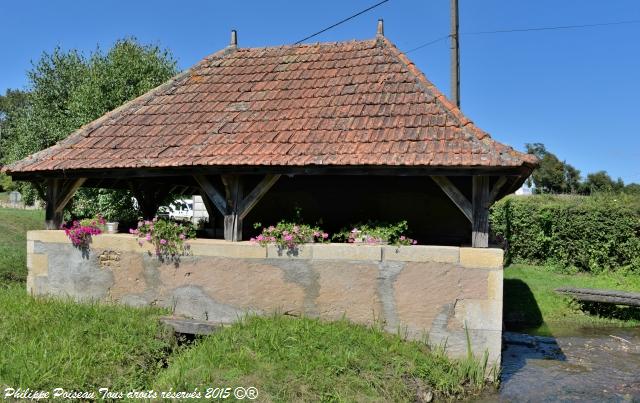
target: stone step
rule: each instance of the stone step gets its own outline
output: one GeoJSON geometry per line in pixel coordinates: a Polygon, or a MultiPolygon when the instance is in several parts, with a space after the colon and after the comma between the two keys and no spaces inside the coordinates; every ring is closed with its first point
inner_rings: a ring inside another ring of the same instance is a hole
{"type": "Polygon", "coordinates": [[[174,316],[160,317],[159,321],[173,328],[176,333],[195,335],[209,335],[221,330],[223,327],[231,325],[228,323],[205,321],[174,316]]]}

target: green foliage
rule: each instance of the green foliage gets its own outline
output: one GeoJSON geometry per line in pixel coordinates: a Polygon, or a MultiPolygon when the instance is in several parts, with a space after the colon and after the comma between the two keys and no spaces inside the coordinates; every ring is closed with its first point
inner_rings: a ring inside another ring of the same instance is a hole
{"type": "MultiPolygon", "coordinates": [[[[28,73],[29,87],[25,102],[14,102],[2,126],[2,137],[3,163],[10,163],[53,145],[80,127],[164,82],[176,73],[176,62],[168,51],[152,46],[139,44],[135,39],[118,40],[109,51],[104,53],[98,49],[88,57],[75,50],[67,51],[57,48],[50,53],[44,53],[28,73]]],[[[71,210],[71,214],[77,217],[92,216],[99,212],[90,205],[95,203],[96,191],[82,189],[76,196],[76,206],[81,206],[78,211],[71,210]]],[[[138,216],[130,213],[133,208],[132,199],[122,191],[117,191],[109,198],[119,201],[118,218],[138,216]]],[[[18,185],[27,203],[43,195],[28,184],[22,183],[18,185]]]]}
{"type": "Polygon", "coordinates": [[[606,171],[597,171],[599,172],[592,173],[588,175],[586,180],[583,184],[583,194],[592,194],[602,192],[618,192],[622,191],[625,187],[624,183],[620,177],[616,182],[608,175],[606,171]]]}
{"type": "Polygon", "coordinates": [[[630,183],[625,186],[623,190],[624,193],[632,195],[640,196],[640,184],[634,183],[630,183]]]}
{"type": "MultiPolygon", "coordinates": [[[[271,226],[261,229],[261,233],[250,241],[256,242],[263,246],[270,244],[278,245],[282,249],[287,249],[293,252],[300,245],[306,243],[322,242],[328,239],[328,234],[322,231],[319,227],[315,227],[305,224],[300,224],[296,222],[284,221],[279,222],[276,226],[271,226]]],[[[261,223],[255,223],[253,228],[257,229],[261,227],[261,223]]]]}
{"type": "Polygon", "coordinates": [[[574,267],[582,271],[599,272],[609,270],[620,270],[633,271],[637,270],[640,257],[640,200],[623,194],[613,195],[602,194],[593,196],[557,196],[545,195],[526,197],[510,196],[493,205],[490,218],[492,231],[496,239],[503,242],[506,248],[507,262],[549,265],[554,265],[567,268],[574,267]]]}
{"type": "Polygon", "coordinates": [[[0,191],[4,192],[13,190],[15,187],[12,181],[11,177],[3,173],[0,173],[0,191]]]}
{"type": "Polygon", "coordinates": [[[326,322],[317,319],[274,316],[270,317],[248,317],[198,342],[192,349],[170,360],[168,368],[157,379],[153,389],[192,390],[203,385],[252,385],[260,391],[260,401],[415,401],[420,398],[417,390],[433,390],[436,396],[444,400],[450,396],[458,396],[481,389],[485,385],[484,374],[478,376],[482,363],[475,361],[451,361],[439,350],[431,351],[425,343],[409,341],[375,328],[352,324],[346,320],[326,322]]]}
{"type": "Polygon", "coordinates": [[[59,387],[69,390],[91,391],[103,387],[119,390],[144,389],[161,369],[165,358],[175,345],[174,337],[158,322],[157,317],[165,312],[158,309],[99,304],[79,304],[69,301],[29,297],[23,286],[13,285],[3,287],[0,283],[0,375],[0,385],[38,390],[49,390],[59,387]]]}
{"type": "Polygon", "coordinates": [[[345,228],[332,236],[332,239],[341,242],[356,243],[379,244],[388,243],[398,245],[411,245],[417,243],[412,239],[407,237],[405,233],[408,229],[407,221],[401,221],[393,224],[384,222],[373,221],[369,221],[365,223],[358,223],[345,228]]]}
{"type": "Polygon", "coordinates": [[[105,218],[109,222],[117,221],[130,223],[136,222],[139,216],[139,211],[135,208],[131,192],[127,190],[112,190],[97,188],[80,188],[71,201],[70,211],[77,217],[93,217],[99,214],[105,218]]]}
{"type": "Polygon", "coordinates": [[[31,210],[0,208],[0,284],[8,282],[24,282],[27,276],[26,259],[26,232],[30,230],[44,229],[44,213],[40,210],[31,210]]]}
{"type": "Polygon", "coordinates": [[[140,239],[140,244],[146,241],[154,245],[156,255],[162,260],[170,261],[177,260],[179,257],[187,254],[189,247],[186,240],[195,238],[196,231],[194,225],[190,223],[179,223],[163,219],[154,219],[151,221],[140,222],[137,229],[129,231],[140,239]]]}
{"type": "Polygon", "coordinates": [[[535,187],[536,193],[577,193],[580,188],[580,171],[564,161],[560,161],[556,155],[548,151],[544,145],[540,143],[526,144],[527,152],[536,156],[539,160],[539,166],[532,174],[531,179],[535,187]]]}
{"type": "Polygon", "coordinates": [[[18,112],[27,105],[27,95],[25,92],[18,90],[14,90],[8,89],[4,95],[0,95],[0,164],[4,157],[3,138],[7,139],[10,133],[9,130],[18,112]]]}
{"type": "Polygon", "coordinates": [[[561,274],[557,267],[543,266],[512,265],[504,269],[504,320],[508,330],[525,330],[529,333],[545,335],[552,335],[556,330],[560,331],[577,327],[598,326],[640,326],[640,308],[618,307],[615,315],[588,315],[570,298],[554,292],[556,288],[566,287],[606,289],[640,292],[640,275],[622,274],[617,272],[596,274],[581,273],[561,274]]]}

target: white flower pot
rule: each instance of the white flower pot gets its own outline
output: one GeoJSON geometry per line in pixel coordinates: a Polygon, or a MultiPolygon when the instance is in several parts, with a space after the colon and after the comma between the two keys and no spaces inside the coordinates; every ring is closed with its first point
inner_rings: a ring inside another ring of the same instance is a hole
{"type": "Polygon", "coordinates": [[[118,222],[107,222],[106,225],[106,232],[110,234],[114,234],[118,232],[118,222]]]}

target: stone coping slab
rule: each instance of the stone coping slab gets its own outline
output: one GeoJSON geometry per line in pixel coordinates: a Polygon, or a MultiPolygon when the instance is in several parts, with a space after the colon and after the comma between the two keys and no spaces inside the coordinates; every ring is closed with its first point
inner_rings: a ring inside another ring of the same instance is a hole
{"type": "MultiPolygon", "coordinates": [[[[238,258],[263,259],[344,260],[406,262],[438,262],[456,264],[470,268],[501,269],[503,265],[503,250],[496,248],[478,248],[447,246],[423,245],[404,246],[339,244],[330,243],[322,244],[303,244],[295,251],[282,250],[275,245],[264,247],[249,241],[233,242],[217,239],[194,239],[188,241],[193,256],[216,256],[238,258]]],[[[137,238],[129,234],[102,234],[94,237],[90,248],[134,252],[147,252],[152,250],[152,246],[145,242],[142,247],[138,243],[137,238]]],[[[28,244],[33,248],[32,242],[55,243],[70,243],[63,230],[38,230],[27,232],[28,244]]]]}

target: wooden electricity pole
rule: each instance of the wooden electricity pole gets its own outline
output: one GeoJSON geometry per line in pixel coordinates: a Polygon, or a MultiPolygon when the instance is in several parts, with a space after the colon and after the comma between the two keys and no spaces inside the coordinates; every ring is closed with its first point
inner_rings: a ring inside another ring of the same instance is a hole
{"type": "Polygon", "coordinates": [[[451,0],[451,31],[450,35],[451,41],[451,96],[453,104],[454,102],[460,108],[460,74],[459,51],[459,29],[458,6],[458,0],[451,0]]]}

